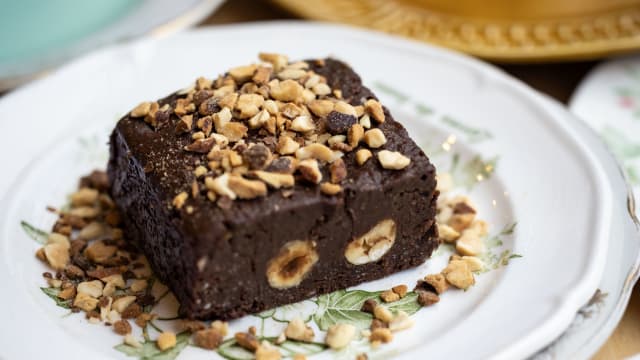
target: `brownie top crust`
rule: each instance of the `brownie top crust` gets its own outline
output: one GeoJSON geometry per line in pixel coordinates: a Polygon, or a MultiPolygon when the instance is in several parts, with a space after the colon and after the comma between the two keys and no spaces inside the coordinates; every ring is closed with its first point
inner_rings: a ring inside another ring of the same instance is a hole
{"type": "Polygon", "coordinates": [[[312,203],[322,202],[328,205],[349,201],[352,192],[385,187],[408,178],[433,177],[435,170],[419,147],[411,140],[403,126],[396,122],[349,66],[335,59],[310,60],[290,63],[286,57],[278,54],[260,54],[261,63],[235,68],[213,80],[199,78],[193,87],[175,93],[159,101],[142,103],[119,121],[115,131],[128,144],[131,154],[144,170],[145,175],[173,216],[180,221],[185,240],[198,247],[215,239],[223,241],[232,230],[252,219],[268,217],[275,212],[295,211],[312,203]]]}

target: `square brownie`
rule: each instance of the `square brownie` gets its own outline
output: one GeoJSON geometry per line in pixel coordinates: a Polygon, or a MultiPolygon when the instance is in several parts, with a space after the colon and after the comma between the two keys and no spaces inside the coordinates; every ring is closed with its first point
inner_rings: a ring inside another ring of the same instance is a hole
{"type": "Polygon", "coordinates": [[[376,279],[423,263],[439,243],[434,219],[437,199],[435,168],[421,150],[351,68],[339,60],[327,59],[291,62],[281,54],[260,54],[261,63],[235,68],[213,80],[199,78],[194,85],[155,102],[143,102],[119,121],[110,138],[110,159],[108,167],[112,196],[123,216],[127,238],[145,254],[158,277],[174,292],[186,317],[232,319],[376,279]]]}

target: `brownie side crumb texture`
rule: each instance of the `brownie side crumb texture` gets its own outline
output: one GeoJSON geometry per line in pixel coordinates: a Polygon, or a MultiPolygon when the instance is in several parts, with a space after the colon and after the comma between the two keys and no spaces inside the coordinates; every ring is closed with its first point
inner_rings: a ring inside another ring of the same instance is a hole
{"type": "MultiPolygon", "coordinates": [[[[348,177],[341,183],[342,191],[333,196],[322,195],[319,187],[297,182],[291,189],[270,190],[266,196],[252,200],[213,202],[202,196],[191,198],[179,209],[170,205],[180,191],[190,191],[189,186],[196,178],[192,170],[206,161],[203,154],[183,151],[183,147],[193,143],[190,137],[176,134],[173,125],[153,128],[141,120],[126,116],[119,122],[111,137],[111,157],[108,171],[112,186],[112,195],[122,213],[128,237],[147,257],[156,274],[169,286],[181,303],[181,311],[188,317],[231,319],[379,278],[422,263],[438,244],[434,222],[436,198],[434,166],[384,107],[385,121],[378,125],[386,137],[384,149],[399,152],[411,159],[411,164],[402,171],[384,169],[374,157],[361,166],[357,164],[354,151],[346,152],[343,157],[348,177]],[[283,289],[271,287],[266,275],[268,266],[286,244],[295,240],[312,242],[318,258],[298,286],[283,289]],[[380,260],[355,266],[345,259],[345,249],[352,240],[366,233],[385,219],[393,219],[396,227],[396,242],[380,260]]],[[[354,106],[375,97],[348,65],[328,58],[322,65],[314,61],[308,61],[313,71],[325,77],[331,88],[341,90],[343,99],[354,106]]],[[[161,107],[167,103],[173,108],[181,95],[174,94],[158,102],[161,107]]],[[[332,176],[326,168],[321,168],[323,179],[332,176]]],[[[250,132],[249,137],[265,140],[265,136],[250,132]]],[[[171,123],[180,121],[174,113],[168,118],[171,123]]]]}

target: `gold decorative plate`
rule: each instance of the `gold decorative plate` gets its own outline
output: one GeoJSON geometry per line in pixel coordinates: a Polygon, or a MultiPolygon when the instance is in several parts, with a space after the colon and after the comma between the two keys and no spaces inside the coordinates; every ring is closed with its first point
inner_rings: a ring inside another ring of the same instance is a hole
{"type": "Polygon", "coordinates": [[[317,20],[340,22],[400,35],[451,48],[491,60],[508,62],[555,61],[599,58],[604,56],[640,50],[640,0],[455,0],[272,0],[283,7],[301,16],[317,20]]]}

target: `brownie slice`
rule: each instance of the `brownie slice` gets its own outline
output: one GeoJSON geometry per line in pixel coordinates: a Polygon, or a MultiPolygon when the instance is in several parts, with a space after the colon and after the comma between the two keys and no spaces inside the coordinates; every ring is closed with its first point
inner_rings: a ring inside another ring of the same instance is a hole
{"type": "Polygon", "coordinates": [[[119,121],[111,136],[109,170],[112,196],[123,215],[127,237],[145,254],[158,277],[171,289],[180,302],[182,315],[203,319],[231,319],[373,280],[423,263],[438,245],[437,229],[434,222],[437,196],[434,166],[406,132],[348,65],[333,59],[291,63],[282,55],[260,54],[265,63],[235,68],[213,80],[199,78],[194,86],[152,103],[142,103],[119,121]]]}

